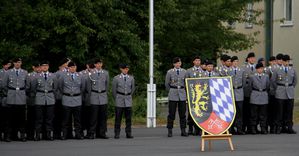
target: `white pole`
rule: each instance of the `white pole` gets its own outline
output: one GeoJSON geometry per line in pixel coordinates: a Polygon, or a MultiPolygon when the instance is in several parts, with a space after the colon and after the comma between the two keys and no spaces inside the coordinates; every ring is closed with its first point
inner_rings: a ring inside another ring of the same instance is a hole
{"type": "Polygon", "coordinates": [[[154,0],[149,0],[149,5],[150,9],[149,16],[149,60],[150,58],[149,65],[149,72],[150,84],[147,85],[147,127],[156,127],[156,86],[153,79],[154,78],[153,74],[154,62],[154,21],[154,0]]]}

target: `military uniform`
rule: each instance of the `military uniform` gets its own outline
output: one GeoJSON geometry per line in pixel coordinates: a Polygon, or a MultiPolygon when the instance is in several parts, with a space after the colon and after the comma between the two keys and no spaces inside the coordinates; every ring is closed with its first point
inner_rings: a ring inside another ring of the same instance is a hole
{"type": "Polygon", "coordinates": [[[89,124],[90,126],[88,130],[88,136],[92,139],[96,131],[97,125],[99,125],[99,134],[98,134],[100,138],[107,138],[105,132],[106,134],[107,128],[107,118],[108,98],[107,94],[109,82],[109,73],[105,70],[102,69],[100,70],[95,69],[89,73],[87,81],[87,90],[89,97],[88,96],[91,107],[90,112],[89,124]]]}
{"type": "Polygon", "coordinates": [[[266,134],[267,132],[267,114],[268,96],[268,92],[270,85],[270,81],[268,75],[267,75],[263,73],[262,74],[254,73],[256,74],[250,76],[250,78],[249,83],[251,87],[250,102],[250,126],[249,133],[254,134],[256,134],[256,127],[259,123],[260,125],[262,134],[266,134]]]}
{"type": "Polygon", "coordinates": [[[208,72],[210,71],[206,71],[204,72],[203,73],[203,77],[215,77],[220,76],[218,72],[214,71],[208,72]]]}
{"type": "Polygon", "coordinates": [[[218,68],[214,70],[218,72],[216,73],[220,74],[218,75],[223,77],[224,76],[229,76],[230,68],[231,67],[223,66],[218,66],[220,67],[216,67],[218,68]]]}
{"type": "Polygon", "coordinates": [[[4,76],[7,71],[8,70],[2,69],[0,71],[0,141],[2,138],[2,132],[5,135],[7,135],[8,132],[5,130],[8,130],[8,124],[9,124],[7,119],[8,115],[9,117],[8,108],[6,104],[6,100],[7,96],[4,92],[3,85],[3,80],[4,76]]]}
{"type": "MultiPolygon", "coordinates": [[[[60,139],[61,135],[61,127],[63,115],[62,102],[62,94],[60,91],[59,94],[56,95],[56,102],[54,107],[55,115],[53,121],[54,137],[54,138],[59,139],[60,139]]],[[[56,77],[57,80],[61,80],[59,79],[64,76],[67,72],[66,68],[65,70],[60,70],[54,73],[56,77]]],[[[70,134],[72,131],[72,129],[70,129],[69,132],[70,134]]]]}
{"type": "Polygon", "coordinates": [[[250,96],[252,88],[249,83],[249,79],[251,75],[254,75],[256,71],[255,66],[257,65],[253,64],[247,64],[242,67],[244,71],[244,75],[245,83],[243,85],[244,94],[243,111],[243,131],[246,132],[247,128],[248,130],[250,115],[250,96]]]}
{"type": "Polygon", "coordinates": [[[294,89],[297,83],[297,75],[295,69],[292,67],[288,66],[286,67],[282,66],[274,70],[271,80],[272,84],[275,90],[276,106],[277,106],[275,110],[276,114],[275,121],[274,119],[275,131],[278,135],[281,131],[282,125],[284,129],[285,128],[288,133],[294,133],[293,128],[293,118],[294,96],[294,89]]]}
{"type": "MultiPolygon", "coordinates": [[[[90,119],[90,111],[91,107],[90,102],[90,92],[89,94],[86,90],[86,93],[85,91],[82,98],[83,102],[82,100],[81,117],[81,125],[82,131],[88,131],[89,126],[90,127],[89,123],[90,119]]],[[[83,81],[87,82],[89,77],[89,72],[91,72],[87,69],[84,70],[78,73],[81,75],[82,75],[83,79],[86,79],[83,81]]]]}
{"type": "Polygon", "coordinates": [[[53,140],[53,126],[54,112],[55,98],[58,94],[58,82],[56,78],[55,74],[47,72],[43,72],[38,74],[32,82],[32,88],[31,90],[34,95],[35,112],[36,116],[35,123],[35,133],[36,131],[35,139],[38,140],[40,139],[40,135],[42,131],[42,126],[44,125],[45,126],[46,134],[46,139],[51,140],[53,140]]]}
{"type": "Polygon", "coordinates": [[[75,137],[78,139],[83,139],[81,128],[81,112],[82,100],[82,96],[85,90],[85,87],[86,83],[84,78],[80,74],[76,72],[74,73],[68,72],[61,76],[59,82],[59,89],[63,96],[62,97],[62,107],[63,111],[62,126],[62,134],[63,132],[62,138],[63,140],[67,138],[69,132],[68,131],[69,126],[73,126],[68,124],[72,120],[70,120],[73,116],[75,132],[75,137]]]}
{"type": "MultiPolygon", "coordinates": [[[[180,127],[182,132],[181,135],[184,136],[186,135],[185,129],[186,127],[186,99],[185,80],[187,72],[186,70],[181,68],[177,69],[175,68],[171,68],[173,69],[168,70],[166,75],[165,82],[165,86],[167,91],[169,91],[168,93],[169,107],[169,114],[167,120],[167,128],[171,131],[173,127],[173,123],[175,119],[176,109],[178,107],[179,116],[180,120],[180,127]]],[[[172,132],[170,133],[171,135],[169,136],[172,136],[172,132]]]]}
{"type": "Polygon", "coordinates": [[[27,125],[26,129],[27,137],[29,140],[33,140],[34,136],[35,118],[35,110],[34,101],[35,95],[31,92],[32,82],[35,78],[37,76],[37,72],[33,71],[34,72],[29,73],[27,77],[26,83],[27,87],[27,91],[30,91],[26,94],[28,95],[27,102],[27,125]]]}
{"type": "MultiPolygon", "coordinates": [[[[195,78],[202,77],[204,71],[199,67],[194,66],[194,67],[188,69],[186,74],[186,78],[195,78]]],[[[191,135],[189,134],[199,135],[200,133],[200,129],[193,120],[189,112],[188,114],[188,123],[189,129],[188,134],[191,135]],[[193,132],[193,126],[195,130],[194,134],[193,132]]]]}
{"type": "Polygon", "coordinates": [[[8,118],[9,122],[9,126],[7,131],[8,133],[7,137],[9,137],[12,132],[15,138],[19,130],[21,134],[19,138],[23,141],[26,141],[26,129],[25,131],[26,125],[26,81],[28,73],[25,70],[21,69],[15,69],[15,68],[8,71],[7,71],[3,79],[3,85],[5,93],[7,97],[6,103],[8,107],[9,116],[8,118]]]}
{"type": "Polygon", "coordinates": [[[242,131],[243,121],[243,107],[244,95],[243,84],[245,84],[244,71],[242,68],[238,67],[231,67],[228,71],[228,75],[232,77],[232,80],[234,95],[236,107],[236,115],[234,123],[233,128],[236,127],[237,129],[237,134],[244,134],[243,129],[242,131]]]}
{"type": "Polygon", "coordinates": [[[113,78],[112,87],[112,93],[115,100],[115,123],[114,128],[115,134],[115,138],[119,138],[121,123],[123,113],[125,116],[126,122],[126,126],[125,131],[127,135],[128,139],[132,137],[131,133],[132,133],[131,127],[132,107],[132,96],[135,90],[135,80],[133,76],[129,75],[119,74],[113,78]]]}
{"type": "MultiPolygon", "coordinates": [[[[275,111],[276,103],[275,94],[275,90],[272,84],[273,83],[270,83],[269,96],[268,111],[267,115],[268,113],[267,121],[268,119],[267,123],[269,127],[270,125],[270,132],[271,134],[275,133],[274,126],[274,118],[276,113],[275,111]]],[[[273,66],[269,66],[264,69],[266,71],[264,71],[269,77],[270,80],[273,74],[273,70],[274,71],[278,68],[280,67],[277,65],[271,65],[273,66]]]]}

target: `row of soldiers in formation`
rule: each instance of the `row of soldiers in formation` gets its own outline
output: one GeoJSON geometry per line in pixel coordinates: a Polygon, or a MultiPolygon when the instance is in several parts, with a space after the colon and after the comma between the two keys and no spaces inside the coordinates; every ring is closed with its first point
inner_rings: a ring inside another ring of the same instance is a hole
{"type": "MultiPolygon", "coordinates": [[[[107,109],[108,99],[107,95],[109,83],[109,76],[108,71],[102,68],[103,64],[102,60],[96,59],[85,71],[77,72],[77,67],[75,63],[68,59],[64,59],[61,64],[60,70],[55,73],[49,72],[49,62],[43,61],[38,65],[33,66],[34,71],[30,73],[21,68],[22,62],[21,58],[17,58],[12,61],[14,67],[10,68],[11,64],[10,61],[3,62],[3,68],[0,72],[1,99],[0,116],[0,138],[7,142],[14,140],[26,141],[28,139],[39,141],[41,139],[52,140],[56,138],[64,140],[68,138],[72,138],[81,139],[85,138],[92,139],[96,138],[108,139],[107,133],[107,109]],[[83,129],[88,131],[84,137],[83,129]],[[94,64],[94,68],[90,67],[94,64]]],[[[118,139],[120,135],[122,115],[125,114],[126,126],[125,130],[127,138],[133,138],[131,127],[132,105],[132,95],[135,89],[135,81],[133,76],[128,74],[129,68],[128,64],[119,64],[120,73],[113,78],[112,87],[112,93],[115,100],[115,113],[114,138],[118,139]]]]}
{"type": "Polygon", "coordinates": [[[200,135],[200,130],[191,118],[189,112],[188,121],[189,129],[186,133],[187,124],[186,113],[186,101],[185,78],[209,77],[222,76],[232,76],[232,81],[236,107],[236,115],[235,120],[230,130],[231,133],[241,135],[246,134],[265,134],[269,133],[274,134],[286,133],[293,134],[297,133],[293,129],[294,89],[297,83],[297,77],[296,72],[292,66],[290,66],[290,55],[279,54],[269,58],[269,66],[265,66],[265,59],[259,59],[257,64],[256,62],[255,53],[251,52],[247,55],[245,64],[240,66],[238,57],[225,55],[221,56],[221,65],[214,68],[213,62],[207,61],[201,65],[201,57],[194,57],[193,62],[194,66],[186,70],[181,67],[182,63],[180,58],[173,58],[173,64],[174,68],[168,70],[165,81],[166,89],[170,92],[168,93],[169,105],[169,114],[167,119],[168,137],[172,137],[172,133],[173,123],[175,119],[176,108],[178,107],[178,111],[180,120],[181,136],[187,136],[191,134],[196,135],[200,135]]]}

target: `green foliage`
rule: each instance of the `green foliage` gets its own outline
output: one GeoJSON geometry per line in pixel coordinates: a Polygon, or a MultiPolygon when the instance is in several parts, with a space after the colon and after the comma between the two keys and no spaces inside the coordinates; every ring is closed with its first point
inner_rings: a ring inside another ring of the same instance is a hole
{"type": "MultiPolygon", "coordinates": [[[[105,64],[105,68],[109,70],[111,77],[118,73],[117,63],[125,62],[131,65],[130,71],[135,76],[138,95],[145,95],[146,87],[148,80],[148,7],[148,0],[64,0],[20,0],[16,1],[12,0],[0,1],[0,60],[18,56],[24,58],[24,64],[29,65],[31,60],[37,59],[41,60],[46,59],[51,62],[51,70],[56,71],[59,61],[63,57],[71,57],[79,64],[84,64],[88,60],[99,57],[103,59],[105,64]]],[[[206,58],[216,58],[219,54],[228,50],[236,51],[248,48],[255,44],[254,34],[250,35],[245,35],[232,30],[223,23],[232,21],[241,22],[246,22],[247,20],[244,15],[246,12],[246,6],[248,2],[256,2],[261,0],[155,0],[155,82],[158,86],[158,89],[164,90],[164,75],[167,69],[171,67],[171,58],[177,56],[182,57],[186,67],[190,66],[190,58],[196,55],[201,55],[206,58]]],[[[250,22],[258,24],[256,17],[260,14],[260,11],[254,11],[250,22]]]]}

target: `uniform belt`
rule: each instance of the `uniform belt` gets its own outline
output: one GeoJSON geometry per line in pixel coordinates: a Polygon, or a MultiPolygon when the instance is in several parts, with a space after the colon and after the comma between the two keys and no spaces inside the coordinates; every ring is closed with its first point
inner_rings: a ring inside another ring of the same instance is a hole
{"type": "Polygon", "coordinates": [[[37,92],[46,93],[52,93],[54,91],[50,90],[51,91],[45,90],[37,90],[37,92]]]}
{"type": "Polygon", "coordinates": [[[277,83],[278,86],[293,86],[293,84],[287,84],[289,83],[283,84],[281,84],[277,83]]]}
{"type": "Polygon", "coordinates": [[[253,88],[251,89],[256,91],[263,92],[267,90],[265,89],[259,89],[253,88]]]}
{"type": "Polygon", "coordinates": [[[74,94],[67,93],[63,93],[63,95],[68,96],[72,96],[72,97],[76,96],[80,96],[81,94],[80,93],[74,94]]]}
{"type": "Polygon", "coordinates": [[[131,93],[127,93],[127,94],[120,92],[117,91],[117,93],[123,95],[128,96],[126,95],[131,95],[131,93]]]}
{"type": "Polygon", "coordinates": [[[8,89],[13,90],[25,90],[25,87],[20,87],[22,88],[16,87],[18,88],[8,87],[8,89]]]}
{"type": "Polygon", "coordinates": [[[91,90],[92,92],[101,93],[105,93],[107,91],[105,90],[100,91],[96,90],[91,90]]]}
{"type": "Polygon", "coordinates": [[[184,89],[186,87],[182,86],[170,86],[170,88],[179,89],[184,89]]]}
{"type": "Polygon", "coordinates": [[[243,86],[240,86],[236,87],[232,87],[235,89],[239,89],[243,88],[243,86]]]}

